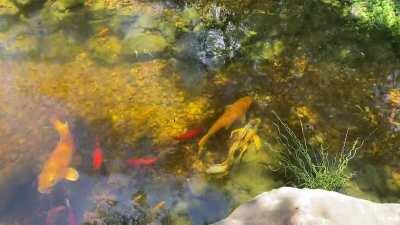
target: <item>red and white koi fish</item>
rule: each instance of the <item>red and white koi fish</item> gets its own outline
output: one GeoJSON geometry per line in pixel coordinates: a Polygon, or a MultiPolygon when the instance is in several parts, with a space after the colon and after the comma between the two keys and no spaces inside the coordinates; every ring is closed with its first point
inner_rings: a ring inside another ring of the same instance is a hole
{"type": "Polygon", "coordinates": [[[204,132],[204,129],[202,128],[195,128],[191,129],[178,136],[174,137],[174,139],[178,141],[182,141],[189,140],[195,138],[200,135],[200,134],[204,132]]]}
{"type": "Polygon", "coordinates": [[[146,157],[133,157],[126,160],[126,163],[131,166],[151,166],[155,164],[159,159],[159,157],[155,156],[150,156],[146,157]]]}
{"type": "Polygon", "coordinates": [[[95,147],[94,148],[92,154],[92,169],[96,171],[100,169],[104,160],[104,156],[102,148],[100,147],[100,143],[98,138],[96,137],[95,147]]]}

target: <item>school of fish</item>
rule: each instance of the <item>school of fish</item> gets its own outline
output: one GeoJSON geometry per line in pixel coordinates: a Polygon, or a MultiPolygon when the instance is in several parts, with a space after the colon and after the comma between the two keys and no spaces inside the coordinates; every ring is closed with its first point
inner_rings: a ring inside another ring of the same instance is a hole
{"type": "MultiPolygon", "coordinates": [[[[77,170],[70,166],[75,150],[75,145],[74,140],[67,122],[63,122],[54,117],[49,120],[59,136],[58,142],[48,158],[43,165],[37,179],[38,181],[37,190],[41,193],[50,193],[56,184],[63,180],[76,181],[80,178],[77,170]]],[[[232,104],[227,106],[223,114],[216,120],[208,131],[198,142],[200,152],[209,138],[223,128],[228,128],[234,122],[244,117],[250,106],[253,101],[251,97],[247,96],[239,99],[232,104]]],[[[77,220],[68,198],[67,197],[65,204],[53,208],[48,211],[45,223],[47,225],[53,225],[56,219],[62,211],[67,211],[67,221],[69,225],[77,225],[77,220]]],[[[142,157],[132,157],[125,160],[126,165],[133,167],[146,167],[155,165],[160,160],[160,156],[144,156],[142,157]]],[[[104,152],[100,145],[100,140],[96,137],[94,146],[91,155],[92,170],[97,171],[101,169],[104,162],[104,152]]],[[[200,127],[196,127],[186,131],[179,135],[171,138],[179,142],[193,140],[206,131],[200,127]]],[[[165,202],[160,202],[154,209],[164,208],[165,202]]],[[[109,31],[105,29],[99,32],[99,36],[106,35],[109,31]]]]}

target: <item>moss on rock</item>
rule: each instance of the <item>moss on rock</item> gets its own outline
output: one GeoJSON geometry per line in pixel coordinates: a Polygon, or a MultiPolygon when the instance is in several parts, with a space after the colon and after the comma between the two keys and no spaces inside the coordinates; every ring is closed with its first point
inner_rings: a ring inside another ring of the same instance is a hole
{"type": "Polygon", "coordinates": [[[19,10],[12,1],[8,0],[0,0],[0,17],[3,16],[16,16],[19,12],[19,10]]]}
{"type": "Polygon", "coordinates": [[[10,33],[6,33],[4,34],[0,34],[0,47],[1,51],[0,55],[7,57],[20,57],[33,56],[37,54],[38,52],[38,41],[36,37],[34,36],[22,33],[17,35],[11,35],[10,33]]]}
{"type": "Polygon", "coordinates": [[[115,63],[120,59],[122,48],[120,41],[117,37],[113,36],[108,36],[106,37],[102,37],[90,39],[89,44],[88,42],[88,47],[90,50],[93,57],[109,64],[113,64],[115,63]]]}
{"type": "Polygon", "coordinates": [[[56,0],[55,2],[51,3],[51,7],[56,10],[60,11],[64,11],[70,9],[80,6],[83,6],[84,2],[84,0],[56,0]]]}
{"type": "Polygon", "coordinates": [[[164,51],[169,45],[167,41],[163,36],[159,34],[149,33],[139,33],[125,39],[122,44],[123,46],[123,54],[126,55],[133,55],[137,56],[144,55],[152,55],[160,53],[164,51]]]}
{"type": "Polygon", "coordinates": [[[45,37],[42,41],[42,46],[41,57],[45,59],[54,59],[67,60],[71,59],[81,51],[80,49],[81,45],[75,40],[71,38],[66,37],[62,31],[60,31],[45,37]]]}

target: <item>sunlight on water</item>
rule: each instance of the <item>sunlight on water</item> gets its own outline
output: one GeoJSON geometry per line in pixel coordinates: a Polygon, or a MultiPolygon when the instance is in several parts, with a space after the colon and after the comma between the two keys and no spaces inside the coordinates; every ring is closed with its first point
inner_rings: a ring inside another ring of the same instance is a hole
{"type": "Polygon", "coordinates": [[[340,192],[376,201],[399,202],[400,196],[399,134],[400,130],[400,75],[394,37],[378,29],[370,29],[357,25],[357,20],[327,1],[304,4],[300,1],[210,1],[195,1],[186,4],[180,1],[92,0],[0,1],[0,225],[150,224],[199,225],[212,223],[226,217],[233,208],[263,192],[285,185],[293,185],[289,177],[274,169],[277,154],[282,148],[277,141],[274,111],[299,134],[301,119],[309,144],[328,146],[331,154],[339,152],[348,129],[350,139],[362,138],[364,144],[349,169],[354,175],[340,192]]]}

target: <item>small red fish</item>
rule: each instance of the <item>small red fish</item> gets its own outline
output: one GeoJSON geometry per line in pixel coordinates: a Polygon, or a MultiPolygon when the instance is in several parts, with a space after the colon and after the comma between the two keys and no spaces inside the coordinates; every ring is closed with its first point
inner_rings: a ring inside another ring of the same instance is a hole
{"type": "Polygon", "coordinates": [[[131,166],[151,166],[155,164],[159,159],[159,157],[153,156],[150,156],[146,157],[133,157],[126,160],[126,163],[131,166]]]}
{"type": "Polygon", "coordinates": [[[204,130],[203,128],[194,128],[192,129],[191,129],[178,136],[174,137],[175,140],[181,141],[188,140],[192,139],[196,137],[205,131],[204,130]]]}
{"type": "Polygon", "coordinates": [[[92,153],[92,166],[93,170],[98,170],[100,169],[104,159],[104,156],[102,148],[100,147],[100,143],[98,139],[97,137],[94,149],[92,153]]]}
{"type": "Polygon", "coordinates": [[[66,203],[68,211],[68,224],[71,225],[78,225],[77,220],[72,208],[71,207],[69,199],[66,199],[66,203]]]}
{"type": "Polygon", "coordinates": [[[45,224],[48,225],[53,225],[59,213],[60,213],[67,208],[64,207],[66,206],[61,205],[56,207],[55,207],[51,209],[48,211],[45,224]]]}

